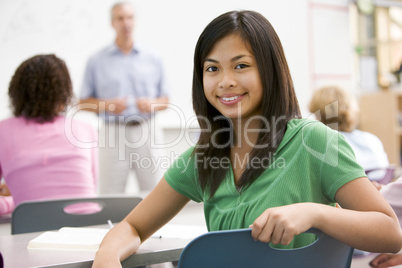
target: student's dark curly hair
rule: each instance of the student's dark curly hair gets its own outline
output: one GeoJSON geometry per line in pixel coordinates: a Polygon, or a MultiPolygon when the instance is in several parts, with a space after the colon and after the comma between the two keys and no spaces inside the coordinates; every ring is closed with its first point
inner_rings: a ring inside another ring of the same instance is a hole
{"type": "Polygon", "coordinates": [[[8,92],[11,108],[14,116],[22,116],[29,120],[33,120],[41,123],[52,121],[61,111],[65,110],[70,103],[73,95],[71,79],[65,62],[51,53],[50,55],[38,55],[28,59],[21,64],[17,69],[11,80],[8,92]]]}

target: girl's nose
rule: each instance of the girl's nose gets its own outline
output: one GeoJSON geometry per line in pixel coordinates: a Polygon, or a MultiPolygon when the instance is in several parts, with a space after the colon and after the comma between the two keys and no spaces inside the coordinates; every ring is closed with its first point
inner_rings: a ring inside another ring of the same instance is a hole
{"type": "Polygon", "coordinates": [[[233,75],[226,73],[227,74],[223,74],[221,81],[218,84],[219,87],[223,89],[227,88],[236,87],[237,85],[237,83],[235,77],[233,75]]]}

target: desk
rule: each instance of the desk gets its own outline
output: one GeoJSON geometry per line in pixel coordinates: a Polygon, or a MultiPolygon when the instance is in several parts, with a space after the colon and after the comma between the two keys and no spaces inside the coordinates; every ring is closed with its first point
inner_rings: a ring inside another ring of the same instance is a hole
{"type": "MultiPolygon", "coordinates": [[[[78,267],[82,268],[87,267],[91,267],[92,261],[95,255],[95,251],[76,251],[54,250],[52,251],[36,249],[27,249],[27,243],[31,240],[43,232],[36,232],[34,233],[0,236],[0,250],[4,259],[4,264],[6,268],[38,267],[78,267]]],[[[158,263],[174,261],[178,260],[181,252],[185,245],[187,245],[191,239],[157,238],[150,238],[142,244],[137,253],[131,256],[123,262],[123,267],[129,267],[153,264],[158,263]]]]}
{"type": "MultiPolygon", "coordinates": [[[[95,255],[95,251],[68,251],[58,250],[50,251],[35,249],[27,250],[27,245],[30,240],[38,236],[41,232],[13,235],[0,236],[0,251],[3,255],[6,268],[39,267],[78,268],[87,268],[91,267],[92,261],[95,255]]],[[[137,253],[129,257],[122,263],[124,267],[129,267],[174,261],[178,260],[182,250],[192,239],[158,238],[150,238],[142,244],[137,253]]],[[[369,261],[376,255],[374,254],[369,256],[356,258],[352,260],[351,268],[369,268],[369,261]]]]}
{"type": "MultiPolygon", "coordinates": [[[[11,227],[9,222],[0,224],[0,231],[3,224],[4,229],[0,236],[0,250],[5,260],[5,268],[41,267],[52,266],[62,268],[81,267],[91,267],[92,261],[96,252],[68,251],[52,251],[50,254],[49,251],[27,249],[28,242],[43,232],[11,235],[11,227]]],[[[137,254],[130,257],[122,263],[127,267],[131,266],[174,261],[178,260],[181,252],[184,247],[192,239],[154,238],[150,238],[142,244],[137,254]]],[[[190,202],[175,218],[171,220],[169,224],[178,225],[205,226],[205,220],[203,214],[203,208],[202,204],[190,202]]]]}
{"type": "MultiPolygon", "coordinates": [[[[39,235],[42,232],[14,235],[10,235],[9,227],[2,237],[0,234],[0,251],[5,259],[5,267],[10,268],[19,267],[50,267],[67,268],[78,267],[82,268],[86,267],[90,267],[95,254],[95,252],[69,251],[51,251],[53,252],[38,250],[28,250],[27,245],[29,241],[39,235]]],[[[190,241],[189,239],[155,238],[149,238],[140,248],[137,255],[133,255],[123,262],[125,267],[137,265],[150,264],[150,262],[144,262],[145,259],[153,260],[153,263],[170,262],[178,259],[183,248],[190,241]]],[[[199,204],[190,204],[190,206],[186,206],[169,224],[204,225],[205,221],[203,214],[203,207],[199,204]]],[[[351,268],[369,268],[369,262],[375,255],[365,257],[353,258],[351,268]]]]}

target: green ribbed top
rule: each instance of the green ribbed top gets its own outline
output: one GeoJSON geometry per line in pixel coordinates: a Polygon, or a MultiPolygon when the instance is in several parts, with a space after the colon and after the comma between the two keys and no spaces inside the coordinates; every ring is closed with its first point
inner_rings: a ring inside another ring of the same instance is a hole
{"type": "MultiPolygon", "coordinates": [[[[267,208],[302,202],[311,202],[334,205],[335,201],[334,197],[338,189],[351,180],[366,176],[362,167],[356,163],[353,151],[341,134],[332,130],[319,122],[307,119],[294,119],[289,121],[285,135],[271,161],[261,161],[264,165],[269,166],[250,186],[243,188],[240,192],[236,189],[232,169],[228,174],[212,199],[208,199],[209,194],[202,191],[198,183],[194,156],[190,156],[195,148],[191,148],[178,157],[165,174],[165,178],[171,187],[180,193],[197,202],[204,202],[204,210],[208,231],[247,228],[267,208]]],[[[312,241],[312,235],[302,234],[295,238],[289,247],[298,247],[306,245],[312,241]]],[[[221,164],[235,164],[223,162],[221,164]]]]}

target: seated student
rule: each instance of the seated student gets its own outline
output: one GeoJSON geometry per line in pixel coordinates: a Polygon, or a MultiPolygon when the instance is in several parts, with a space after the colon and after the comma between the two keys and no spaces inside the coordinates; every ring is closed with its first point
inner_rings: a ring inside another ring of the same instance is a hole
{"type": "Polygon", "coordinates": [[[378,268],[394,267],[402,264],[402,254],[400,253],[398,254],[384,253],[378,255],[369,263],[371,267],[378,268]]]}
{"type": "Polygon", "coordinates": [[[14,201],[5,182],[0,178],[0,215],[8,214],[12,212],[14,210],[15,204],[14,206],[14,201]]]}
{"type": "Polygon", "coordinates": [[[264,242],[271,242],[279,247],[302,247],[314,241],[314,236],[301,233],[313,227],[353,247],[374,252],[398,252],[402,245],[402,237],[397,217],[393,210],[367,178],[361,166],[356,163],[352,149],[339,133],[314,120],[300,119],[300,112],[290,73],[281,43],[274,29],[266,18],[257,12],[244,10],[225,13],[213,20],[202,32],[195,49],[193,79],[193,105],[202,130],[198,143],[186,151],[174,162],[154,189],[127,217],[108,232],[95,256],[93,267],[121,267],[121,261],[135,252],[142,243],[180,211],[191,199],[197,202],[203,202],[208,231],[246,228],[250,227],[252,238],[264,242]],[[342,208],[336,208],[334,203],[339,203],[342,208]]]}
{"type": "MultiPolygon", "coordinates": [[[[96,195],[98,165],[96,148],[88,149],[80,148],[80,143],[97,141],[97,134],[93,127],[86,123],[66,117],[60,114],[68,107],[73,96],[72,85],[66,64],[54,55],[37,55],[23,62],[17,69],[11,80],[8,93],[14,117],[0,121],[0,177],[4,178],[6,184],[1,187],[4,191],[4,196],[0,196],[0,214],[9,214],[21,202],[32,200],[83,197],[92,197],[96,195]],[[8,196],[7,186],[12,197],[8,196]]],[[[79,213],[81,209],[89,209],[77,206],[71,211],[79,213]]]]}
{"type": "MultiPolygon", "coordinates": [[[[401,198],[402,194],[402,176],[396,180],[386,185],[375,184],[377,188],[391,206],[395,212],[398,217],[401,225],[402,223],[402,202],[401,198]]],[[[369,264],[373,267],[390,267],[402,264],[402,254],[396,254],[384,253],[386,254],[381,254],[374,258],[369,264]]]]}
{"type": "MultiPolygon", "coordinates": [[[[390,165],[382,143],[378,137],[368,132],[362,131],[357,129],[358,124],[359,110],[358,104],[356,99],[353,95],[342,89],[336,86],[327,86],[315,91],[309,105],[310,112],[315,114],[316,118],[331,128],[340,132],[352,148],[355,154],[357,162],[366,170],[380,168],[386,168],[390,165]]],[[[370,179],[379,179],[385,175],[385,170],[383,173],[377,172],[370,175],[370,179]]]]}
{"type": "MultiPolygon", "coordinates": [[[[356,99],[350,94],[338,87],[333,86],[331,87],[324,87],[318,90],[314,93],[309,107],[311,113],[315,113],[316,118],[334,129],[339,130],[355,151],[357,161],[366,169],[384,167],[388,167],[388,160],[383,148],[381,141],[374,135],[370,133],[361,131],[356,129],[358,122],[358,105],[356,99]]],[[[385,186],[379,184],[374,181],[374,184],[393,209],[398,217],[400,224],[402,219],[402,205],[400,198],[402,191],[402,180],[401,178],[385,186]]],[[[385,265],[391,265],[399,260],[402,265],[402,256],[391,254],[383,254],[372,260],[372,265],[378,265],[382,263],[380,267],[390,267],[385,265]]]]}

